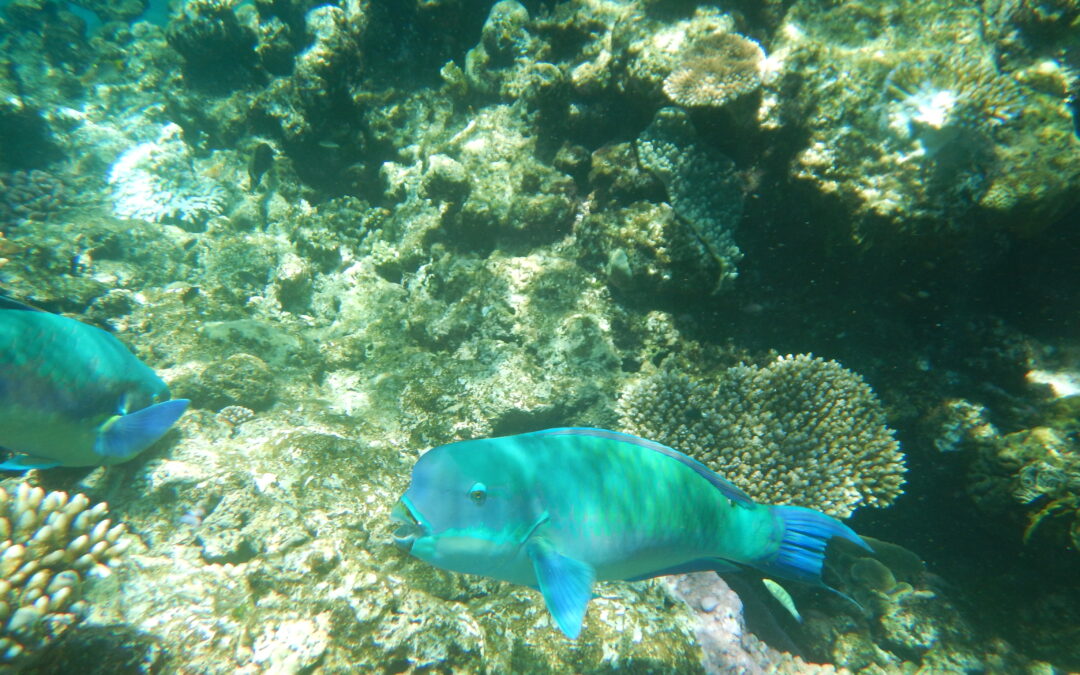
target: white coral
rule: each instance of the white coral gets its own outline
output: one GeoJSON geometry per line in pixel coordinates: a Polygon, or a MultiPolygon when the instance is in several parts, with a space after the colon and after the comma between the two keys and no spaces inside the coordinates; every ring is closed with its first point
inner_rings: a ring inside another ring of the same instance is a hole
{"type": "Polygon", "coordinates": [[[114,212],[118,217],[160,222],[166,219],[175,219],[189,223],[197,223],[211,216],[220,214],[225,204],[225,191],[215,183],[200,175],[194,170],[189,149],[182,139],[180,127],[171,123],[164,126],[157,140],[139,144],[126,150],[110,167],[108,181],[113,189],[114,212]]]}

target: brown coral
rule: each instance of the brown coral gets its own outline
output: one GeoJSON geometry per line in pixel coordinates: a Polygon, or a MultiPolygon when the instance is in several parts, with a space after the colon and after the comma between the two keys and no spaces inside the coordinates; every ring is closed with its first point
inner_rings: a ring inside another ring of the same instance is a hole
{"type": "Polygon", "coordinates": [[[814,507],[836,517],[848,517],[858,506],[887,506],[902,492],[904,460],[877,397],[863,379],[837,363],[805,355],[780,357],[767,367],[735,366],[712,379],[661,371],[629,385],[620,398],[623,426],[629,431],[669,445],[695,457],[738,485],[758,501],[814,507]]]}
{"type": "Polygon", "coordinates": [[[685,107],[711,106],[718,107],[758,89],[761,85],[762,66],[765,58],[764,51],[756,42],[734,33],[715,33],[695,40],[683,52],[680,64],[664,79],[663,90],[672,102],[685,107]]]}

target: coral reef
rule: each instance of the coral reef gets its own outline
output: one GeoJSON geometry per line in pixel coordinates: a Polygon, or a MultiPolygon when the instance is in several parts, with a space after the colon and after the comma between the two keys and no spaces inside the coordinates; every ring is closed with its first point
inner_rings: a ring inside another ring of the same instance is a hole
{"type": "MultiPolygon", "coordinates": [[[[64,2],[28,0],[5,4],[0,36],[0,286],[16,296],[112,330],[194,405],[171,436],[134,462],[105,470],[44,472],[29,479],[110,503],[139,535],[127,565],[85,587],[85,620],[62,640],[27,638],[44,671],[197,670],[201,672],[681,672],[808,669],[807,659],[863,672],[1041,671],[1011,645],[1074,668],[1075,583],[1015,602],[1032,627],[985,621],[983,595],[949,587],[902,555],[839,559],[828,580],[869,610],[806,589],[792,591],[811,628],[804,662],[766,648],[745,632],[731,593],[701,577],[681,603],[663,582],[601,585],[580,642],[560,642],[537,595],[415,564],[392,547],[387,514],[420,451],[448,441],[570,424],[628,429],[698,456],[763,501],[808,504],[839,516],[896,501],[909,462],[919,495],[852,521],[859,532],[893,531],[927,548],[974,503],[985,531],[1065,566],[1077,536],[1075,413],[1064,400],[1051,406],[1021,379],[1038,344],[1000,330],[981,303],[999,302],[967,270],[986,267],[1007,246],[1056,243],[1052,220],[1075,202],[1077,173],[1074,1],[915,2],[733,1],[720,8],[675,0],[567,2],[216,0],[175,3],[166,19],[133,21],[143,2],[76,1],[107,21],[91,29],[64,2]],[[860,376],[830,360],[799,356],[771,360],[772,349],[829,355],[873,381],[906,445],[904,460],[876,395],[860,376]],[[951,250],[958,265],[932,262],[951,250]]],[[[1057,332],[1073,318],[1067,246],[1055,266],[1060,276],[1057,332]]],[[[983,576],[960,547],[948,574],[983,576]]],[[[1033,561],[1019,556],[1002,578],[1011,587],[1033,561]]]]}
{"type": "Polygon", "coordinates": [[[660,370],[625,387],[620,399],[623,427],[629,431],[665,443],[702,461],[762,503],[790,503],[815,508],[838,517],[848,517],[859,506],[885,507],[899,496],[904,479],[904,460],[876,396],[862,378],[833,361],[800,355],[779,358],[766,367],[736,366],[711,377],[660,370]]]}
{"type": "Polygon", "coordinates": [[[166,36],[170,46],[178,51],[184,59],[186,76],[201,86],[227,87],[243,81],[243,76],[254,67],[256,35],[249,27],[241,25],[233,10],[234,1],[229,0],[194,0],[184,4],[184,14],[170,22],[166,36]]]}
{"type": "MultiPolygon", "coordinates": [[[[844,548],[831,557],[830,564],[840,588],[858,602],[863,611],[853,612],[854,606],[849,600],[829,599],[847,606],[845,613],[827,614],[815,609],[806,612],[805,632],[818,647],[811,650],[813,655],[856,672],[911,672],[960,673],[976,671],[1050,674],[1055,671],[1049,664],[1029,659],[1004,640],[987,636],[965,616],[946,585],[928,570],[918,556],[902,547],[888,542],[870,539],[874,554],[844,548]]],[[[814,602],[806,597],[801,602],[814,602]]]]}
{"type": "Polygon", "coordinates": [[[1028,428],[1002,433],[991,425],[966,425],[962,427],[962,448],[973,451],[975,460],[971,463],[968,489],[975,503],[987,513],[1012,523],[1013,532],[1027,542],[1037,535],[1046,538],[1042,546],[1080,548],[1080,444],[1076,441],[1080,426],[1080,396],[1070,396],[1045,404],[1037,423],[1028,428]]]}
{"type": "Polygon", "coordinates": [[[1080,172],[1080,144],[1067,103],[1069,85],[1061,63],[1028,55],[1002,63],[995,42],[977,36],[986,34],[984,16],[978,8],[957,3],[929,2],[914,8],[890,2],[835,6],[809,0],[793,4],[772,46],[770,75],[766,78],[762,120],[765,127],[802,127],[809,137],[793,168],[798,176],[814,184],[821,193],[834,195],[855,218],[850,235],[868,242],[915,236],[954,238],[978,236],[988,227],[1027,228],[1050,221],[1074,204],[1080,172]]]}
{"type": "Polygon", "coordinates": [[[0,487],[0,622],[0,672],[8,664],[16,665],[30,662],[81,620],[86,612],[86,604],[81,598],[81,587],[86,576],[93,573],[98,566],[115,564],[130,543],[123,538],[125,527],[106,518],[107,506],[103,502],[91,507],[89,499],[81,493],[70,497],[64,492],[45,492],[42,488],[20,483],[11,494],[0,487]]]}

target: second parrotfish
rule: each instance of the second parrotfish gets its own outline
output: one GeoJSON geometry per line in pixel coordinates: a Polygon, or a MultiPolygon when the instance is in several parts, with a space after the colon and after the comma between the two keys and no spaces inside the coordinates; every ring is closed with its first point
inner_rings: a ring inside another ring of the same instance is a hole
{"type": "Polygon", "coordinates": [[[0,297],[0,448],[15,454],[0,465],[0,469],[24,471],[33,468],[109,465],[127,461],[162,437],[188,408],[189,400],[171,399],[168,386],[117,339],[99,328],[0,297]]]}

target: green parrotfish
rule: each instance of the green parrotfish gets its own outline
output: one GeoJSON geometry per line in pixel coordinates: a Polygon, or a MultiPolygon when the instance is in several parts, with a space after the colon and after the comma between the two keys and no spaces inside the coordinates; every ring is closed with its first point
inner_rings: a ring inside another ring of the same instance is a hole
{"type": "Polygon", "coordinates": [[[22,470],[60,466],[90,466],[115,464],[131,459],[165,434],[185,411],[190,401],[183,399],[171,400],[168,386],[117,339],[102,329],[0,297],[0,448],[15,454],[0,465],[1,470],[22,470]]]}
{"type": "Polygon", "coordinates": [[[572,640],[579,635],[595,581],[638,580],[664,575],[709,570],[725,573],[751,568],[766,576],[824,585],[821,578],[826,545],[835,536],[870,550],[856,533],[834,518],[808,508],[758,504],[737,487],[687,455],[660,444],[623,433],[591,428],[559,428],[506,437],[466,441],[433,448],[416,461],[408,488],[393,511],[396,543],[427,563],[456,572],[481,575],[539,589],[557,626],[572,640]]]}

